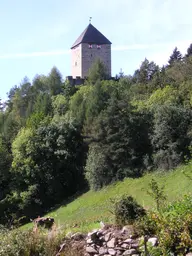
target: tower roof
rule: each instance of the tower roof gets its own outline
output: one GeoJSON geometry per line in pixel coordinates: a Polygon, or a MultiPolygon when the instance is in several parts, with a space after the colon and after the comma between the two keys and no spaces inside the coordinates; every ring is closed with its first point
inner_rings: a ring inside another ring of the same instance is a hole
{"type": "Polygon", "coordinates": [[[111,42],[99,31],[91,24],[90,23],[78,38],[72,46],[71,49],[78,45],[82,43],[97,44],[101,44],[99,45],[106,44],[111,44],[111,42]]]}

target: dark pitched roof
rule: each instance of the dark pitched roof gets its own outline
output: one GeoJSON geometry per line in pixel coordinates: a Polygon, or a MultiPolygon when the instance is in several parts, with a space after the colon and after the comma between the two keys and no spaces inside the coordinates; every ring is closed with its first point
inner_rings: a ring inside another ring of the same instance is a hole
{"type": "Polygon", "coordinates": [[[87,27],[78,38],[72,46],[71,49],[78,45],[82,43],[97,44],[101,44],[99,45],[106,44],[111,44],[111,42],[100,32],[91,24],[90,23],[87,27]]]}

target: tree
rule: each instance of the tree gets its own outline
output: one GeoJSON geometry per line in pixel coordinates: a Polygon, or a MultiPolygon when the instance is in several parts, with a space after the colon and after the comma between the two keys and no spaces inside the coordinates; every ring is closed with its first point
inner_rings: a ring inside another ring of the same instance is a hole
{"type": "Polygon", "coordinates": [[[192,112],[190,109],[186,109],[180,106],[163,105],[158,107],[155,112],[154,119],[154,132],[152,136],[152,140],[154,155],[154,162],[156,166],[160,169],[164,169],[164,170],[173,168],[184,161],[185,157],[190,157],[189,147],[192,139],[189,133],[192,123],[192,112]]]}
{"type": "Polygon", "coordinates": [[[187,57],[192,56],[192,45],[191,43],[187,50],[187,54],[185,56],[187,57]]]}
{"type": "Polygon", "coordinates": [[[89,149],[86,167],[86,174],[90,187],[94,189],[97,189],[114,181],[121,180],[126,177],[136,177],[140,176],[146,167],[144,159],[150,159],[152,151],[149,135],[150,131],[150,115],[144,115],[146,114],[131,111],[131,106],[122,100],[111,99],[110,104],[106,110],[102,111],[96,122],[94,123],[95,131],[95,142],[89,149]]]}
{"type": "Polygon", "coordinates": [[[149,62],[145,57],[145,59],[142,63],[140,67],[140,69],[136,70],[133,77],[136,81],[137,83],[141,83],[145,84],[152,80],[152,79],[155,74],[159,69],[159,67],[153,62],[149,62]]]}
{"type": "Polygon", "coordinates": [[[85,156],[85,149],[82,137],[80,134],[78,129],[71,123],[63,123],[52,124],[45,126],[39,126],[36,131],[29,128],[22,129],[14,141],[12,147],[13,155],[12,174],[15,178],[15,183],[14,185],[17,189],[19,203],[18,204],[19,209],[16,211],[28,216],[35,216],[37,212],[41,213],[43,209],[46,209],[51,206],[62,201],[69,196],[82,189],[85,185],[83,173],[83,168],[85,156]],[[22,197],[18,195],[24,195],[22,197]]]}
{"type": "Polygon", "coordinates": [[[173,52],[170,57],[168,61],[169,65],[173,65],[175,62],[183,60],[182,59],[182,55],[180,51],[179,51],[177,47],[176,46],[174,50],[173,51],[173,52]]]}
{"type": "Polygon", "coordinates": [[[1,135],[0,140],[0,200],[2,200],[6,195],[9,191],[10,187],[10,182],[11,178],[10,173],[11,159],[12,161],[11,155],[8,150],[7,146],[3,137],[1,135]]]}
{"type": "Polygon", "coordinates": [[[53,67],[47,79],[47,83],[49,87],[50,93],[52,95],[56,95],[60,93],[62,88],[62,77],[59,71],[56,67],[53,67]]]}
{"type": "Polygon", "coordinates": [[[89,70],[88,79],[91,84],[95,84],[98,80],[105,80],[109,78],[109,76],[107,72],[106,68],[103,62],[99,59],[95,61],[89,70]]]}

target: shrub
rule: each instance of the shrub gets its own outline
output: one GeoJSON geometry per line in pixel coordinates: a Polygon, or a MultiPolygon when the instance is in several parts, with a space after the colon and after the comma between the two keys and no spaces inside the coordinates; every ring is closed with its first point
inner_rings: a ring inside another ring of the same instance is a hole
{"type": "Polygon", "coordinates": [[[160,255],[169,255],[169,253],[173,253],[175,255],[185,255],[192,247],[192,197],[188,195],[182,199],[174,202],[170,204],[160,212],[149,212],[143,219],[138,221],[135,225],[138,231],[142,234],[153,235],[157,235],[159,242],[159,247],[163,253],[160,255]]]}
{"type": "Polygon", "coordinates": [[[141,217],[145,215],[146,213],[144,208],[138,204],[134,198],[130,196],[123,196],[122,198],[115,203],[115,207],[114,211],[116,223],[121,225],[126,224],[131,224],[136,220],[141,217]]]}

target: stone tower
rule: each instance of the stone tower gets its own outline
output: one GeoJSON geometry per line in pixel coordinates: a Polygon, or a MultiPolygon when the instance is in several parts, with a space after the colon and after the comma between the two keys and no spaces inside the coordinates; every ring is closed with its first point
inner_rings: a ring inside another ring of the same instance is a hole
{"type": "Polygon", "coordinates": [[[100,59],[104,64],[108,73],[109,77],[111,77],[111,42],[100,32],[90,23],[87,27],[78,38],[72,46],[71,48],[72,54],[72,77],[74,78],[79,77],[83,79],[87,77],[88,75],[89,69],[95,61],[96,59],[100,59]]]}

